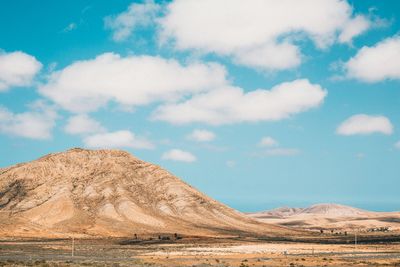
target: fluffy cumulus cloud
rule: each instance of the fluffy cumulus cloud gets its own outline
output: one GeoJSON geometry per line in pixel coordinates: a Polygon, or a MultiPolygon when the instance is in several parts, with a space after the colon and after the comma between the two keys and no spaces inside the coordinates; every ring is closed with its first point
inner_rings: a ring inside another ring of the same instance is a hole
{"type": "Polygon", "coordinates": [[[237,63],[252,67],[269,70],[280,70],[292,68],[300,65],[302,56],[297,41],[305,37],[311,39],[317,47],[323,49],[336,42],[343,43],[350,43],[352,39],[365,31],[371,26],[371,22],[365,17],[361,15],[354,15],[351,5],[346,0],[279,0],[253,0],[249,1],[235,0],[228,1],[222,0],[174,0],[167,6],[166,15],[159,20],[161,42],[172,40],[177,49],[199,51],[205,53],[213,53],[224,56],[230,56],[237,63]]]}
{"type": "Polygon", "coordinates": [[[265,137],[263,137],[259,143],[259,146],[265,147],[269,147],[276,146],[279,144],[274,138],[267,136],[265,137]]]}
{"type": "Polygon", "coordinates": [[[363,135],[375,133],[379,133],[389,135],[393,133],[393,126],[389,119],[384,116],[374,116],[362,114],[359,114],[352,116],[339,125],[337,129],[337,133],[341,135],[359,135],[359,134],[363,135]]]}
{"type": "Polygon", "coordinates": [[[73,134],[89,134],[93,133],[104,132],[105,130],[101,124],[97,121],[91,118],[86,114],[77,114],[79,115],[72,116],[68,119],[67,123],[64,129],[66,133],[73,134]]]}
{"type": "Polygon", "coordinates": [[[112,30],[113,34],[112,36],[115,41],[122,41],[128,38],[133,32],[136,28],[148,26],[154,23],[155,18],[161,7],[152,0],[147,0],[142,3],[133,3],[129,6],[127,10],[119,14],[114,16],[110,16],[105,18],[105,28],[112,30]]]}
{"type": "Polygon", "coordinates": [[[159,101],[172,101],[190,94],[207,91],[227,84],[225,67],[215,63],[194,63],[186,65],[182,65],[175,60],[170,60],[159,57],[147,56],[131,56],[125,57],[112,53],[106,53],[90,60],[78,61],[52,74],[47,82],[39,88],[40,93],[49,98],[65,109],[74,112],[84,112],[93,111],[106,104],[111,100],[123,106],[133,107],[159,101]]]}
{"type": "Polygon", "coordinates": [[[283,119],[300,112],[319,106],[323,101],[327,93],[325,89],[316,84],[311,84],[307,79],[302,79],[284,83],[274,86],[271,90],[260,89],[246,93],[241,88],[233,87],[224,87],[209,92],[196,95],[190,99],[179,103],[161,105],[152,115],[152,119],[165,121],[176,124],[181,124],[195,122],[201,122],[216,125],[243,122],[272,121],[283,119]]]}
{"type": "Polygon", "coordinates": [[[371,47],[366,46],[360,49],[357,54],[344,64],[347,71],[347,77],[354,78],[367,82],[376,82],[388,79],[400,79],[400,36],[395,37],[386,39],[371,47]]]}
{"type": "Polygon", "coordinates": [[[193,140],[199,142],[207,142],[211,141],[215,139],[215,134],[212,132],[207,130],[201,129],[194,129],[192,133],[187,136],[188,139],[193,140]]]}
{"type": "Polygon", "coordinates": [[[101,133],[91,135],[84,138],[83,142],[86,147],[107,149],[112,148],[124,148],[145,149],[151,149],[155,146],[148,140],[144,138],[139,137],[130,131],[126,130],[120,130],[120,131],[101,133]]]}
{"type": "Polygon", "coordinates": [[[177,161],[185,162],[189,163],[194,162],[198,159],[191,153],[183,150],[177,149],[172,149],[168,151],[164,153],[163,152],[162,159],[166,160],[177,161]]]}
{"type": "Polygon", "coordinates": [[[42,64],[34,57],[25,53],[19,51],[17,52],[5,53],[0,51],[0,92],[8,89],[11,87],[25,86],[29,86],[32,82],[35,76],[40,70],[42,68],[42,64]]]}
{"type": "Polygon", "coordinates": [[[22,137],[32,139],[37,139],[42,140],[51,138],[51,132],[54,127],[57,116],[55,110],[51,107],[45,105],[41,102],[37,102],[31,105],[31,110],[21,113],[14,113],[4,107],[0,107],[0,132],[9,135],[22,137]]]}

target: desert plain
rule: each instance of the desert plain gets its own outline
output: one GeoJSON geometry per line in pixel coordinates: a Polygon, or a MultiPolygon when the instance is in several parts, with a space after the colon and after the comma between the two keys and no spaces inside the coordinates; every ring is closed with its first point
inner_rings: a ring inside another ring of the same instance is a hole
{"type": "Polygon", "coordinates": [[[301,242],[267,241],[244,238],[240,239],[234,238],[189,238],[176,241],[153,243],[148,243],[144,241],[137,243],[124,244],[122,239],[80,239],[74,240],[74,246],[70,239],[46,240],[2,240],[0,244],[0,266],[6,266],[205,266],[339,266],[400,266],[400,243],[386,242],[351,244],[323,244],[315,242],[301,242]]]}

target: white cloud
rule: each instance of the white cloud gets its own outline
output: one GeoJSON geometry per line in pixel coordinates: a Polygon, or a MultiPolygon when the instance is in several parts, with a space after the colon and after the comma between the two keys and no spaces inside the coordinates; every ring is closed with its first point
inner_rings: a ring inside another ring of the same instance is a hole
{"type": "Polygon", "coordinates": [[[51,132],[55,125],[55,121],[57,117],[55,110],[51,107],[45,105],[41,102],[36,102],[31,106],[31,110],[26,112],[20,113],[14,113],[5,108],[0,106],[0,132],[9,135],[22,137],[32,139],[37,139],[42,140],[51,138],[51,132]]]}
{"type": "Polygon", "coordinates": [[[263,147],[267,147],[276,146],[278,145],[278,142],[274,139],[272,137],[266,136],[268,137],[263,137],[260,142],[259,145],[263,147]]]}
{"type": "Polygon", "coordinates": [[[253,154],[256,156],[261,156],[263,157],[268,156],[266,157],[275,156],[294,156],[299,154],[300,152],[301,151],[295,148],[288,148],[280,147],[278,141],[277,141],[271,137],[267,136],[263,137],[259,143],[259,146],[264,148],[260,151],[253,154]]]}
{"type": "Polygon", "coordinates": [[[347,43],[351,42],[354,37],[359,35],[365,31],[371,26],[371,22],[363,16],[358,15],[353,19],[349,21],[348,22],[346,26],[340,34],[338,38],[339,38],[339,42],[346,43],[347,43]]]}
{"type": "Polygon", "coordinates": [[[113,41],[122,41],[128,38],[133,32],[137,27],[144,27],[150,25],[154,22],[155,18],[161,7],[152,0],[147,0],[143,3],[133,3],[129,6],[127,10],[115,16],[110,16],[105,18],[105,27],[113,31],[113,41]]]}
{"type": "Polygon", "coordinates": [[[199,142],[207,142],[211,141],[215,139],[215,134],[212,132],[207,130],[197,129],[187,136],[189,138],[187,139],[193,140],[199,142]]]}
{"type": "Polygon", "coordinates": [[[35,75],[39,72],[43,65],[34,57],[25,53],[19,51],[15,52],[8,53],[4,53],[0,51],[0,92],[9,89],[10,87],[29,86],[32,82],[35,75]]]}
{"type": "Polygon", "coordinates": [[[78,114],[80,115],[71,116],[68,120],[66,125],[64,129],[66,133],[73,134],[88,134],[93,133],[104,132],[105,130],[99,122],[89,117],[88,115],[84,114],[78,114]]]}
{"type": "Polygon", "coordinates": [[[108,132],[99,122],[90,117],[86,114],[79,114],[69,118],[67,123],[64,129],[66,133],[73,134],[78,134],[87,135],[83,138],[83,142],[85,147],[96,148],[108,149],[113,148],[123,148],[146,149],[152,149],[156,146],[153,143],[145,138],[136,136],[134,133],[128,130],[121,130],[112,132],[108,132]]]}
{"type": "Polygon", "coordinates": [[[181,124],[195,122],[200,122],[217,125],[241,122],[273,121],[283,119],[300,112],[319,106],[323,101],[327,93],[323,88],[317,84],[311,84],[307,79],[294,80],[296,81],[282,83],[273,87],[271,90],[260,89],[245,93],[241,88],[233,87],[226,87],[218,89],[205,93],[196,95],[186,101],[179,103],[165,104],[156,109],[152,116],[152,119],[166,121],[176,124],[181,124]]]}
{"type": "Polygon", "coordinates": [[[259,47],[253,47],[249,49],[245,49],[237,51],[234,55],[233,60],[238,64],[249,66],[260,69],[264,69],[266,68],[276,70],[283,70],[293,68],[298,66],[301,62],[301,53],[298,47],[292,44],[286,42],[279,44],[269,44],[263,45],[259,47]]]}
{"type": "Polygon", "coordinates": [[[167,7],[166,16],[159,19],[161,28],[160,39],[162,43],[172,39],[177,49],[199,51],[205,53],[214,53],[224,56],[232,56],[235,62],[252,67],[260,68],[268,70],[279,70],[292,68],[298,66],[301,62],[301,53],[296,43],[299,39],[306,37],[312,40],[318,48],[325,48],[336,42],[347,43],[370,27],[368,19],[360,15],[353,16],[353,10],[349,3],[343,0],[279,0],[254,0],[250,1],[234,0],[229,1],[223,0],[173,0],[167,7]]]}
{"type": "Polygon", "coordinates": [[[119,131],[104,133],[100,133],[88,136],[83,140],[85,146],[92,148],[101,148],[105,149],[112,148],[121,148],[128,147],[126,148],[145,149],[151,149],[155,146],[149,141],[147,139],[138,137],[133,133],[127,130],[121,130],[119,131]]]}
{"type": "Polygon", "coordinates": [[[160,101],[172,101],[191,94],[207,91],[227,84],[225,67],[215,63],[194,63],[183,66],[175,60],[168,60],[160,57],[144,56],[131,56],[125,57],[112,53],[105,53],[91,60],[78,61],[59,71],[54,72],[50,77],[47,83],[39,88],[40,93],[49,98],[67,110],[81,113],[95,110],[113,100],[123,106],[134,107],[160,101]]]}
{"type": "Polygon", "coordinates": [[[397,36],[392,38],[388,38],[371,47],[365,46],[359,50],[357,54],[344,64],[347,71],[347,77],[354,78],[367,82],[376,82],[388,79],[400,79],[400,37],[397,36]]]}
{"type": "Polygon", "coordinates": [[[188,162],[195,162],[197,159],[192,153],[178,149],[172,149],[166,152],[162,155],[162,159],[167,160],[177,161],[188,162]]]}
{"type": "Polygon", "coordinates": [[[392,134],[393,130],[393,126],[388,118],[381,116],[373,116],[362,114],[358,114],[353,116],[352,116],[346,120],[337,128],[336,132],[341,135],[354,135],[361,134],[366,135],[364,134],[380,133],[388,135],[392,134]]]}

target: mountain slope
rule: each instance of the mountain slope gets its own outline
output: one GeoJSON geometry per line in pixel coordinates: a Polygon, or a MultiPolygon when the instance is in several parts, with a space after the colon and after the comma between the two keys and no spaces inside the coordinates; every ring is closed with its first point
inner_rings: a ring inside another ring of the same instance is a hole
{"type": "Polygon", "coordinates": [[[264,211],[252,213],[248,213],[249,216],[256,218],[280,218],[290,216],[298,213],[302,211],[304,209],[302,208],[280,207],[281,208],[278,208],[271,210],[264,211]]]}
{"type": "Polygon", "coordinates": [[[338,204],[324,203],[322,204],[318,204],[305,208],[291,208],[285,207],[267,211],[263,211],[255,213],[249,213],[248,216],[250,217],[266,223],[284,226],[288,226],[303,229],[321,229],[344,230],[367,229],[383,227],[387,227],[393,230],[400,230],[400,212],[374,212],[338,204]]]}
{"type": "Polygon", "coordinates": [[[76,235],[81,236],[131,236],[135,233],[153,233],[174,232],[192,234],[215,235],[237,231],[258,232],[276,234],[287,231],[283,228],[268,225],[257,222],[201,193],[160,167],[140,160],[126,152],[117,150],[94,150],[72,149],[65,152],[48,155],[32,162],[24,163],[0,170],[0,235],[5,236],[32,236],[43,237],[76,235]]]}
{"type": "Polygon", "coordinates": [[[307,214],[318,214],[322,215],[338,217],[349,216],[355,216],[364,215],[370,213],[369,211],[363,210],[349,206],[331,203],[323,203],[321,204],[316,204],[309,207],[303,209],[300,213],[307,214]]]}

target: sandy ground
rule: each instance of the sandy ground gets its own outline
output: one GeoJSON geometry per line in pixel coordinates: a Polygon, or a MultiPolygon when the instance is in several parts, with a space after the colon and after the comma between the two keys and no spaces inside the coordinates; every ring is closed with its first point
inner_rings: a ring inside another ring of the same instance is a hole
{"type": "Polygon", "coordinates": [[[400,266],[400,244],[390,245],[335,245],[313,244],[289,243],[267,243],[263,244],[251,244],[229,245],[221,247],[221,245],[192,248],[183,248],[168,250],[163,250],[146,254],[140,257],[150,263],[160,266],[190,266],[198,264],[202,264],[214,266],[322,266],[380,266],[378,265],[400,266]]]}
{"type": "Polygon", "coordinates": [[[359,245],[295,243],[274,242],[270,243],[256,241],[250,242],[226,240],[203,240],[196,242],[190,242],[158,244],[139,244],[121,245],[119,240],[74,240],[74,256],[71,256],[72,240],[26,241],[8,241],[2,240],[0,244],[0,266],[196,266],[200,267],[215,266],[238,266],[242,267],[251,266],[400,266],[400,243],[359,245]]]}

